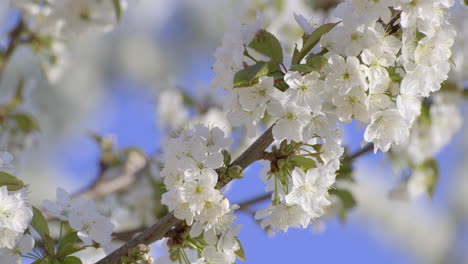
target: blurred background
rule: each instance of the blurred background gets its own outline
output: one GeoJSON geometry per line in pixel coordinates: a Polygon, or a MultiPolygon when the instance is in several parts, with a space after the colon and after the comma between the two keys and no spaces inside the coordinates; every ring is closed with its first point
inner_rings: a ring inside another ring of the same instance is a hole
{"type": "MultiPolygon", "coordinates": [[[[42,199],[55,199],[55,188],[60,186],[73,193],[78,192],[92,185],[102,170],[100,166],[104,147],[91,134],[112,138],[114,150],[137,148],[153,161],[152,177],[157,179],[157,159],[161,152],[163,143],[171,127],[198,121],[218,124],[235,134],[235,129],[229,128],[221,107],[221,95],[209,86],[213,75],[214,52],[220,44],[224,32],[240,13],[254,18],[257,9],[263,13],[265,26],[285,44],[300,39],[301,31],[294,20],[294,12],[319,22],[338,1],[289,0],[200,0],[194,1],[172,0],[140,0],[130,4],[121,21],[112,32],[101,34],[90,33],[72,37],[66,41],[67,50],[63,57],[62,74],[51,82],[51,77],[42,74],[40,58],[26,46],[18,48],[7,65],[0,83],[0,98],[12,94],[22,76],[27,76],[30,96],[23,109],[35,117],[41,129],[28,140],[28,147],[15,153],[14,172],[29,184],[33,204],[41,204],[42,199]]],[[[262,230],[249,211],[238,211],[238,221],[242,226],[240,237],[246,252],[247,263],[464,263],[468,263],[468,128],[466,123],[441,135],[449,143],[440,147],[435,157],[439,167],[439,179],[432,197],[425,195],[398,195],[404,172],[395,166],[392,157],[380,153],[364,155],[355,161],[353,175],[357,182],[349,187],[355,195],[358,206],[350,211],[345,222],[335,215],[321,219],[309,229],[291,229],[288,233],[269,236],[262,230]]],[[[460,29],[454,56],[457,68],[449,81],[463,87],[468,63],[464,59],[468,54],[468,12],[457,5],[451,18],[460,29]]],[[[257,163],[249,167],[244,178],[230,185],[226,193],[233,203],[240,203],[263,194],[265,185],[258,176],[263,165],[257,163]]],[[[156,218],[150,189],[149,194],[142,192],[125,197],[103,198],[106,204],[113,199],[131,201],[132,210],[146,210],[150,215],[138,226],[154,222],[156,218]]],[[[358,150],[365,127],[355,123],[347,124],[344,143],[351,153],[358,150]]],[[[3,22],[1,36],[15,24],[20,14],[16,9],[0,12],[3,22]]],[[[468,109],[466,101],[459,99],[455,105],[458,116],[446,116],[448,124],[466,116],[468,109]]],[[[113,215],[114,221],[131,221],[127,210],[120,215],[113,215]]],[[[264,208],[266,203],[260,202],[250,206],[252,210],[264,208]]],[[[160,250],[153,250],[154,255],[161,254],[160,250]]],[[[112,178],[114,170],[105,177],[112,178]]]]}

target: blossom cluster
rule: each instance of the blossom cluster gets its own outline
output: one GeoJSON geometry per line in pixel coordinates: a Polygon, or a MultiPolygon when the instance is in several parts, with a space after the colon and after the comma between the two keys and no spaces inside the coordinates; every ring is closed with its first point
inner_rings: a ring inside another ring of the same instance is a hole
{"type": "Polygon", "coordinates": [[[107,32],[113,29],[116,23],[127,6],[126,0],[109,1],[87,0],[74,1],[72,0],[10,0],[10,7],[21,10],[21,22],[18,24],[22,26],[24,33],[28,34],[27,41],[31,43],[37,53],[41,58],[42,67],[49,81],[54,82],[58,81],[63,74],[65,69],[69,63],[69,56],[66,44],[67,37],[74,36],[88,32],[107,32]]]}
{"type": "MultiPolygon", "coordinates": [[[[328,205],[327,191],[334,183],[334,173],[339,167],[339,159],[343,152],[341,145],[343,132],[339,125],[356,120],[366,125],[364,140],[374,145],[374,152],[381,151],[386,152],[393,146],[408,142],[411,127],[420,114],[423,99],[441,88],[441,83],[447,79],[450,68],[451,48],[454,42],[455,31],[447,20],[446,12],[455,1],[435,0],[408,1],[402,0],[370,1],[349,0],[337,6],[328,21],[337,23],[325,25],[333,29],[323,33],[317,47],[296,62],[297,54],[292,57],[278,55],[258,48],[258,42],[264,41],[269,33],[261,30],[261,18],[255,23],[234,27],[236,30],[225,35],[221,45],[215,53],[216,61],[214,67],[216,76],[212,84],[218,88],[223,88],[228,92],[226,108],[230,122],[234,125],[246,127],[248,136],[254,136],[258,126],[266,113],[276,120],[273,130],[273,138],[278,141],[298,142],[312,146],[320,146],[319,150],[312,148],[308,153],[319,157],[315,160],[318,167],[303,171],[294,169],[279,193],[277,186],[277,176],[271,177],[271,168],[266,168],[267,191],[274,191],[277,200],[272,206],[257,214],[257,218],[271,217],[263,222],[265,226],[269,225],[282,230],[287,230],[288,226],[307,226],[310,220],[323,214],[323,208],[328,205]],[[275,64],[263,72],[254,72],[258,78],[236,83],[239,72],[275,64]]],[[[315,33],[302,16],[296,14],[296,19],[305,32],[303,45],[307,45],[306,39],[315,33]]]]}
{"type": "Polygon", "coordinates": [[[12,261],[16,262],[22,253],[27,253],[32,250],[34,241],[31,235],[25,233],[26,230],[33,217],[33,212],[31,207],[27,198],[27,190],[24,188],[17,191],[8,191],[7,186],[1,186],[0,189],[0,262],[5,263],[12,263],[12,261]]]}
{"type": "MultiPolygon", "coordinates": [[[[115,24],[119,15],[116,11],[113,1],[81,0],[82,1],[64,0],[41,0],[37,1],[29,0],[15,0],[10,2],[11,6],[20,9],[27,20],[31,25],[33,30],[43,35],[60,36],[64,34],[74,34],[83,32],[92,29],[100,31],[109,31],[115,24]]],[[[118,0],[120,8],[125,8],[126,4],[125,0],[118,0]]]]}
{"type": "Polygon", "coordinates": [[[53,202],[49,200],[44,200],[44,205],[46,209],[61,221],[68,222],[71,228],[78,231],[78,237],[87,245],[93,245],[96,241],[108,254],[112,249],[111,242],[114,226],[108,218],[100,214],[95,203],[91,200],[80,198],[72,199],[69,193],[58,187],[56,195],[57,201],[53,202]]]}
{"type": "MultiPolygon", "coordinates": [[[[229,147],[231,140],[225,137],[223,130],[217,127],[209,128],[202,125],[196,125],[195,127],[183,130],[175,137],[168,139],[165,145],[165,163],[161,173],[168,191],[163,194],[162,201],[177,218],[184,220],[187,225],[191,226],[189,237],[196,238],[202,236],[204,242],[207,246],[200,250],[199,259],[194,263],[231,263],[235,261],[235,252],[240,246],[235,237],[239,231],[239,226],[231,226],[235,218],[233,211],[238,207],[230,204],[217,187],[218,179],[217,169],[223,165],[224,161],[222,150],[229,147]]],[[[181,261],[186,261],[188,257],[181,257],[181,261]]],[[[180,254],[185,256],[185,252],[180,254]]]]}
{"type": "MultiPolygon", "coordinates": [[[[287,190],[275,190],[279,183],[275,183],[276,179],[267,180],[267,191],[273,191],[278,197],[279,202],[274,203],[265,209],[257,212],[255,216],[258,219],[263,219],[260,225],[264,228],[271,228],[278,230],[287,231],[289,227],[302,228],[308,227],[312,220],[316,219],[324,214],[324,209],[331,204],[328,197],[328,190],[335,181],[335,173],[329,171],[325,168],[315,168],[304,171],[297,166],[291,173],[291,181],[287,190]]],[[[266,180],[268,174],[264,173],[262,178],[266,180]]],[[[267,166],[265,171],[270,168],[267,166]]]]}
{"type": "Polygon", "coordinates": [[[435,156],[442,148],[448,144],[453,136],[462,126],[462,117],[459,108],[459,104],[461,103],[461,99],[458,93],[445,92],[436,94],[432,98],[432,103],[428,112],[422,114],[420,120],[414,124],[409,138],[407,144],[395,149],[395,152],[401,155],[400,158],[405,159],[409,162],[416,164],[420,164],[425,161],[435,156]]]}

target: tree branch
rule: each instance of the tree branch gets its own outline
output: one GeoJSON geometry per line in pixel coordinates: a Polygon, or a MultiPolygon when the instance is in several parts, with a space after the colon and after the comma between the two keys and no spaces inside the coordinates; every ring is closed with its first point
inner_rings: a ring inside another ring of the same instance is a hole
{"type": "Polygon", "coordinates": [[[263,201],[271,198],[272,193],[267,193],[258,196],[254,198],[252,198],[238,204],[239,206],[239,210],[245,210],[252,205],[263,201]]]}
{"type": "MultiPolygon", "coordinates": [[[[155,224],[144,231],[110,254],[96,263],[97,264],[120,264],[122,257],[128,254],[128,250],[137,246],[142,243],[147,245],[163,238],[167,231],[182,222],[182,221],[178,219],[171,213],[158,220],[155,224]]],[[[244,169],[257,160],[261,159],[264,151],[273,141],[272,129],[274,125],[272,125],[249,147],[235,160],[231,164],[231,166],[239,166],[244,169]]]]}
{"type": "Polygon", "coordinates": [[[95,264],[120,264],[122,257],[127,255],[129,250],[136,247],[140,244],[145,244],[147,245],[153,243],[153,242],[163,238],[167,231],[168,231],[173,227],[182,221],[176,218],[171,214],[169,214],[158,220],[155,224],[144,231],[134,238],[129,241],[112,253],[99,261],[95,264]]]}
{"type": "Polygon", "coordinates": [[[248,148],[233,162],[232,161],[231,166],[235,166],[238,165],[244,169],[254,162],[263,158],[263,153],[266,148],[274,141],[272,133],[272,129],[274,125],[272,125],[248,148]]]}
{"type": "Polygon", "coordinates": [[[356,152],[345,158],[345,159],[349,159],[347,160],[351,161],[359,157],[364,154],[373,150],[374,149],[374,145],[372,144],[367,144],[365,147],[356,152]]]}
{"type": "Polygon", "coordinates": [[[20,18],[18,23],[14,29],[10,32],[10,42],[6,50],[2,55],[2,59],[0,63],[0,73],[2,73],[9,59],[13,54],[18,45],[21,43],[21,36],[25,27],[25,25],[22,19],[20,18]]]}
{"type": "Polygon", "coordinates": [[[148,165],[147,165],[135,171],[131,171],[123,168],[123,173],[109,180],[102,180],[102,176],[99,176],[97,181],[90,187],[85,190],[74,195],[75,196],[79,196],[91,199],[98,200],[108,195],[122,190],[131,187],[145,170],[148,169],[148,165]]]}

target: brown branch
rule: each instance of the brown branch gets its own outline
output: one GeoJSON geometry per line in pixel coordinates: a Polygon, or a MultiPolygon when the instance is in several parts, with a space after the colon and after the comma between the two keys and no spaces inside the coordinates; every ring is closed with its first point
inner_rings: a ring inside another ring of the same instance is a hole
{"type": "Polygon", "coordinates": [[[268,199],[271,199],[271,193],[267,193],[258,196],[254,198],[252,198],[238,204],[239,206],[239,210],[244,210],[248,209],[251,205],[261,202],[268,199]]]}
{"type": "Polygon", "coordinates": [[[0,63],[0,73],[2,73],[9,59],[13,54],[18,45],[21,43],[21,36],[25,28],[25,24],[21,18],[18,23],[14,29],[10,32],[10,42],[6,50],[2,55],[2,60],[0,63]]]}
{"type": "Polygon", "coordinates": [[[274,141],[272,133],[272,129],[274,125],[272,125],[248,148],[230,165],[234,166],[238,165],[244,169],[254,162],[263,159],[263,154],[265,149],[274,141]]]}
{"type": "Polygon", "coordinates": [[[365,147],[356,152],[345,158],[351,161],[359,157],[364,154],[373,150],[374,149],[374,145],[372,144],[367,144],[365,147]]]}
{"type": "Polygon", "coordinates": [[[116,239],[122,241],[127,241],[131,239],[137,234],[142,232],[146,230],[147,227],[140,227],[138,228],[137,228],[130,230],[118,232],[113,233],[112,235],[113,239],[116,239]]]}
{"type": "Polygon", "coordinates": [[[74,195],[91,199],[97,200],[101,199],[110,194],[118,192],[130,187],[135,183],[140,176],[149,166],[144,166],[136,171],[130,171],[124,168],[122,174],[119,175],[109,180],[102,180],[102,176],[99,176],[97,181],[90,187],[85,190],[74,195]]]}
{"type": "Polygon", "coordinates": [[[140,244],[150,244],[158,240],[163,238],[167,231],[168,231],[173,227],[182,221],[176,218],[171,214],[169,214],[158,220],[155,224],[144,231],[137,236],[126,243],[118,249],[96,263],[97,264],[120,264],[123,256],[127,255],[129,250],[136,247],[140,244]]]}
{"type": "MultiPolygon", "coordinates": [[[[92,196],[88,194],[97,186],[103,182],[104,182],[105,174],[108,168],[107,166],[106,166],[101,162],[100,161],[99,168],[96,179],[88,186],[81,190],[73,194],[72,197],[84,196],[85,197],[92,197],[92,196]]],[[[120,177],[121,176],[117,176],[116,178],[120,177]]]]}
{"type": "MultiPolygon", "coordinates": [[[[123,241],[127,241],[131,239],[137,234],[141,232],[145,231],[145,227],[141,227],[130,230],[112,233],[112,237],[115,239],[123,241]]],[[[261,202],[270,198],[271,198],[271,193],[266,193],[250,199],[247,199],[246,201],[238,203],[239,209],[237,210],[242,210],[246,211],[251,205],[261,202]]]]}
{"type": "MultiPolygon", "coordinates": [[[[107,256],[96,263],[97,264],[117,264],[121,263],[121,258],[128,254],[128,250],[137,246],[142,243],[147,245],[163,238],[167,231],[182,222],[182,221],[174,217],[172,213],[169,214],[158,220],[154,225],[147,229],[107,256]]],[[[272,125],[248,148],[233,162],[232,161],[231,166],[239,166],[244,169],[257,160],[261,159],[264,151],[273,141],[272,129],[273,125],[272,125]]]]}

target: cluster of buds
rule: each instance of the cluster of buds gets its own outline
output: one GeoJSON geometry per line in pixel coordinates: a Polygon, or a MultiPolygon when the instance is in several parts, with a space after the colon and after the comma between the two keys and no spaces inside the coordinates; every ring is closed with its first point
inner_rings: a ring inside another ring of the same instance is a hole
{"type": "Polygon", "coordinates": [[[147,254],[150,252],[150,248],[146,245],[144,244],[140,244],[136,247],[128,250],[128,255],[123,257],[122,256],[121,263],[124,264],[152,264],[154,261],[153,257],[147,254]]]}

